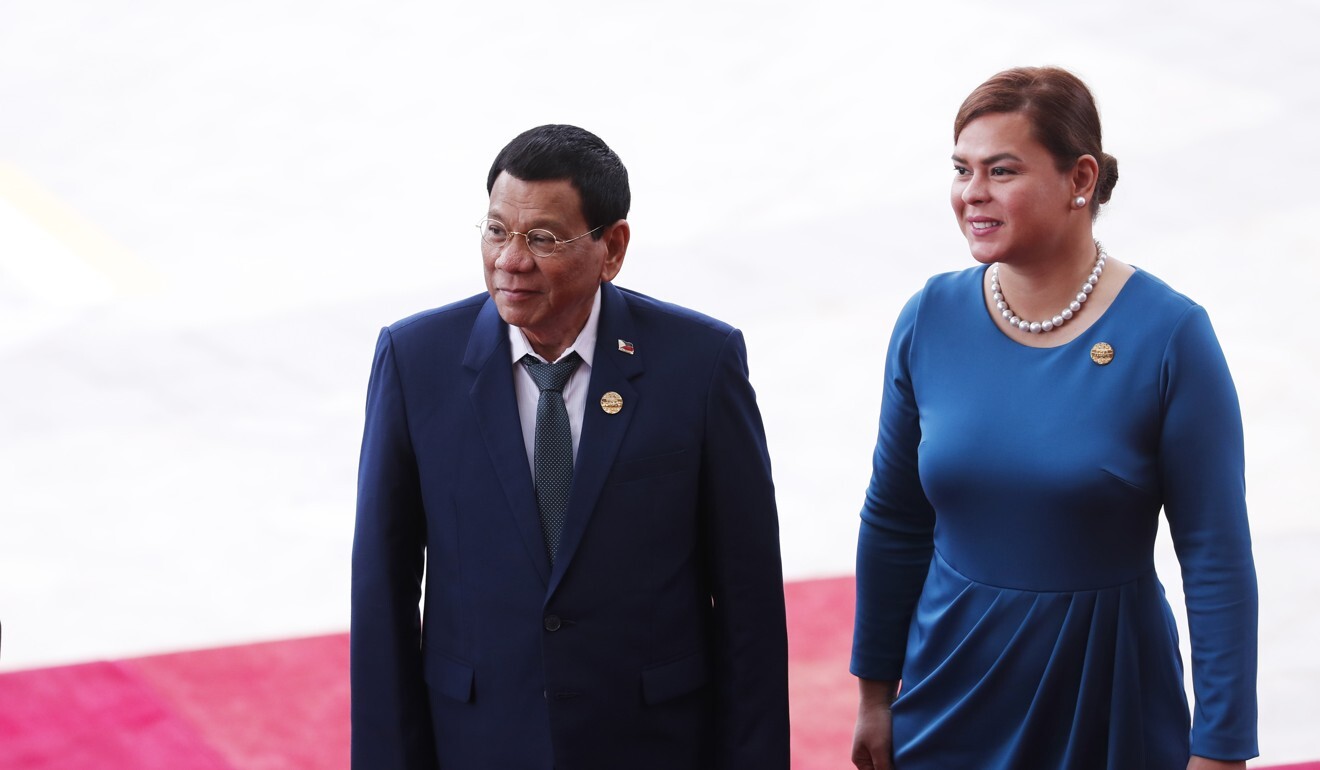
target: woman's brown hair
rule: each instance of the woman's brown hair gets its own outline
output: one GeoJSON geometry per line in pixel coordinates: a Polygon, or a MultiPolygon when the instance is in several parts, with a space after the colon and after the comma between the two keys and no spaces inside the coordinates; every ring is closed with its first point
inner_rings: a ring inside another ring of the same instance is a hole
{"type": "Polygon", "coordinates": [[[1021,113],[1030,120],[1035,138],[1055,157],[1058,169],[1065,172],[1072,169],[1078,158],[1089,154],[1095,158],[1099,167],[1097,183],[1090,205],[1093,217],[1101,204],[1107,203],[1118,180],[1118,161],[1102,149],[1100,120],[1093,96],[1085,83],[1068,71],[1057,67],[1018,67],[1000,72],[977,87],[964,101],[955,117],[954,132],[955,143],[965,127],[979,116],[994,113],[1021,113]]]}

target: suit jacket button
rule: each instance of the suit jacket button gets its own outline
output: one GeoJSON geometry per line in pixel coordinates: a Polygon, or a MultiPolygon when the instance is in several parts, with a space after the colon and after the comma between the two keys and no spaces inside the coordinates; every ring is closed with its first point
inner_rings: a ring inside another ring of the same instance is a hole
{"type": "Polygon", "coordinates": [[[562,625],[561,619],[555,615],[549,615],[544,620],[544,628],[548,631],[553,632],[559,630],[562,625]]]}

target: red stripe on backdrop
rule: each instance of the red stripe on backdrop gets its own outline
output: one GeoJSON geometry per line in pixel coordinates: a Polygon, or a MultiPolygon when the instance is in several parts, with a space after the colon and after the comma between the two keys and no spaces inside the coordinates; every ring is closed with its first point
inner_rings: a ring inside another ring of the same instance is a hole
{"type": "Polygon", "coordinates": [[[197,733],[240,770],[284,770],[349,767],[349,726],[348,635],[337,635],[143,658],[127,662],[134,671],[176,707],[179,713],[196,727],[197,733]]]}
{"type": "Polygon", "coordinates": [[[853,577],[786,583],[785,593],[789,631],[790,666],[789,670],[791,733],[794,770],[849,767],[852,730],[857,708],[857,683],[848,672],[853,622],[853,577]]]}
{"type": "Polygon", "coordinates": [[[143,770],[236,770],[177,713],[178,704],[169,701],[136,676],[128,664],[104,662],[12,673],[0,677],[0,767],[10,770],[128,770],[132,768],[143,770]]]}
{"type": "MultiPolygon", "coordinates": [[[[348,767],[348,640],[346,634],[335,635],[21,672],[0,675],[0,769],[15,770],[338,770],[348,767]]],[[[856,702],[856,682],[847,672],[853,613],[853,578],[838,578],[786,584],[790,639],[790,684],[794,770],[819,770],[847,767],[856,702]]],[[[1320,762],[1286,766],[1288,770],[1320,770],[1320,762]]]]}

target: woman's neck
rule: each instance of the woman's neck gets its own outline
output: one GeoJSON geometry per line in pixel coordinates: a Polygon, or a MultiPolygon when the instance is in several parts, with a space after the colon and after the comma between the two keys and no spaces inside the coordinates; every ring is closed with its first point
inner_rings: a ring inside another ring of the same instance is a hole
{"type": "Polygon", "coordinates": [[[998,264],[998,275],[1002,293],[1015,313],[1022,318],[1036,319],[1052,317],[1072,301],[1095,266],[1099,255],[1098,245],[1090,237],[1089,231],[1085,240],[1076,239],[1062,249],[1033,260],[1008,260],[998,264]]]}

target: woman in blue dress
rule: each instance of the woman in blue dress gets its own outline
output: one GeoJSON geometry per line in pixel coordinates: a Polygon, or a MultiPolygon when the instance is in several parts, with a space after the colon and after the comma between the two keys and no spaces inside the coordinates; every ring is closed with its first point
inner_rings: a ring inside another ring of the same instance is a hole
{"type": "Polygon", "coordinates": [[[1117,161],[1102,150],[1100,123],[1091,93],[1078,78],[1058,68],[1020,68],[997,74],[967,97],[955,120],[951,204],[977,267],[934,277],[902,310],[890,341],[872,478],[865,498],[857,553],[857,614],[851,671],[860,679],[861,699],[852,756],[856,767],[881,769],[1166,770],[1242,768],[1256,753],[1256,584],[1246,514],[1241,416],[1230,374],[1204,309],[1151,275],[1108,255],[1092,237],[1093,220],[1118,180],[1117,161]],[[1154,569],[1153,548],[1162,508],[1178,555],[1189,618],[1195,715],[1189,714],[1175,622],[1154,569]]]}

